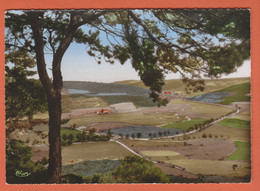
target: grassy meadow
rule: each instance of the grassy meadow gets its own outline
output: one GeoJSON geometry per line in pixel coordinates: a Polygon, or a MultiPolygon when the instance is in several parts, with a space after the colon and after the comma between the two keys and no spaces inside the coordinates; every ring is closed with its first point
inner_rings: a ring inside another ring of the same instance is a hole
{"type": "Polygon", "coordinates": [[[62,147],[62,164],[65,165],[71,164],[71,162],[76,163],[89,160],[101,160],[105,159],[114,160],[120,160],[126,157],[127,156],[133,156],[134,154],[129,151],[128,150],[117,143],[113,142],[93,142],[89,143],[83,143],[73,144],[69,146],[66,146],[62,147]]]}
{"type": "Polygon", "coordinates": [[[244,111],[240,113],[237,115],[232,117],[234,118],[246,121],[251,121],[251,112],[247,111],[244,111]]]}
{"type": "Polygon", "coordinates": [[[169,129],[173,128],[174,129],[188,130],[189,128],[194,126],[196,124],[201,124],[209,119],[205,119],[195,118],[197,119],[192,119],[188,121],[182,121],[180,122],[172,123],[162,126],[162,128],[169,129]]]}
{"type": "Polygon", "coordinates": [[[219,122],[218,124],[222,126],[231,127],[239,128],[247,130],[251,129],[250,128],[250,123],[249,121],[233,118],[227,118],[229,119],[225,119],[219,122]]]}
{"type": "Polygon", "coordinates": [[[231,108],[226,107],[219,105],[210,104],[206,103],[202,103],[185,100],[172,100],[171,103],[175,103],[187,105],[192,106],[192,108],[186,111],[188,116],[190,114],[188,113],[195,114],[198,116],[201,116],[201,118],[216,118],[220,116],[233,111],[231,108]]]}
{"type": "MultiPolygon", "coordinates": [[[[235,85],[245,83],[250,81],[250,78],[232,78],[230,79],[206,79],[205,82],[205,88],[203,92],[199,92],[188,94],[185,91],[185,86],[182,81],[182,80],[177,79],[169,80],[165,80],[165,84],[163,87],[164,90],[172,91],[191,97],[202,94],[212,92],[235,85]]],[[[125,80],[127,81],[123,81],[113,82],[115,83],[129,85],[140,87],[148,89],[148,87],[144,85],[142,81],[134,80],[125,80]]]]}
{"type": "Polygon", "coordinates": [[[185,159],[181,158],[183,159],[173,160],[166,160],[163,162],[171,163],[182,167],[192,172],[197,174],[208,175],[214,175],[232,177],[240,177],[249,176],[250,174],[250,162],[248,161],[225,161],[207,160],[203,160],[185,159]],[[238,165],[238,166],[234,171],[233,168],[232,168],[234,164],[238,165]]]}
{"type": "Polygon", "coordinates": [[[71,119],[67,124],[67,125],[71,125],[75,124],[78,126],[86,125],[94,123],[103,122],[118,122],[127,123],[132,125],[155,126],[159,126],[161,125],[179,121],[184,120],[184,117],[178,117],[176,116],[172,113],[161,113],[157,114],[155,113],[151,114],[131,113],[114,113],[116,114],[106,115],[85,115],[78,117],[80,118],[71,119]]]}
{"type": "Polygon", "coordinates": [[[235,144],[237,148],[237,150],[226,158],[229,160],[250,160],[250,152],[251,144],[248,142],[235,141],[235,144]]]}
{"type": "MultiPolygon", "coordinates": [[[[195,139],[202,139],[206,140],[209,139],[210,135],[212,136],[212,139],[224,139],[233,141],[237,141],[250,142],[250,131],[242,129],[231,127],[226,127],[215,124],[216,125],[211,126],[200,132],[193,133],[193,134],[189,136],[195,139]],[[203,138],[203,134],[207,135],[206,136],[206,138],[203,138]]],[[[179,137],[179,140],[183,140],[183,137],[179,137]]]]}
{"type": "Polygon", "coordinates": [[[250,101],[250,87],[251,87],[249,82],[245,83],[244,83],[236,85],[231,86],[217,91],[218,92],[230,92],[233,94],[230,96],[224,97],[222,102],[219,103],[222,104],[226,104],[224,105],[231,104],[232,102],[249,101],[250,101]]]}

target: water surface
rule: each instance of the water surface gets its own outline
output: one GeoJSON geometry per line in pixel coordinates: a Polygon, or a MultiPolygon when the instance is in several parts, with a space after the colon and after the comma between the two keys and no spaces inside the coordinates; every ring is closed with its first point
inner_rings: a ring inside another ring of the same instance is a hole
{"type": "Polygon", "coordinates": [[[230,95],[230,93],[224,92],[216,92],[212,93],[208,93],[201,95],[200,95],[190,98],[187,99],[201,102],[218,103],[222,101],[224,100],[222,98],[230,95]]]}
{"type": "MultiPolygon", "coordinates": [[[[159,132],[163,133],[162,134],[162,138],[164,136],[169,136],[175,134],[177,133],[175,132],[182,133],[183,131],[184,130],[174,129],[165,129],[157,127],[151,126],[126,126],[128,127],[123,127],[111,130],[112,133],[117,135],[121,134],[124,136],[129,135],[129,137],[132,137],[133,132],[135,135],[135,137],[137,137],[137,133],[141,133],[141,138],[147,138],[151,137],[149,135],[150,132],[152,135],[152,137],[154,137],[153,135],[156,134],[156,137],[159,137],[159,132]]],[[[102,132],[107,133],[107,131],[104,131],[102,132]]]]}

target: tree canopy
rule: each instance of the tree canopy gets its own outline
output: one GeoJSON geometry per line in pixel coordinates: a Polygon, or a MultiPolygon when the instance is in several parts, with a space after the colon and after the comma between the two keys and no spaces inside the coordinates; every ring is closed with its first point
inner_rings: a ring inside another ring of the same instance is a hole
{"type": "MultiPolygon", "coordinates": [[[[101,64],[101,59],[105,59],[108,62],[113,63],[116,58],[122,65],[129,59],[143,82],[151,88],[151,96],[158,99],[155,94],[161,91],[165,73],[174,72],[180,72],[185,82],[188,86],[191,79],[197,79],[196,83],[191,83],[190,90],[203,90],[203,84],[200,78],[205,77],[218,77],[222,74],[228,74],[234,72],[237,67],[241,66],[244,60],[250,57],[250,10],[240,9],[186,9],[122,10],[118,10],[83,10],[49,11],[20,11],[16,12],[12,11],[6,13],[6,27],[8,30],[6,37],[6,43],[7,49],[12,48],[22,47],[27,50],[32,54],[36,54],[35,47],[36,43],[33,34],[31,24],[35,25],[39,23],[42,36],[41,40],[44,45],[44,54],[48,53],[53,55],[53,61],[56,59],[60,60],[64,53],[62,49],[73,41],[77,43],[82,43],[86,44],[88,54],[96,58],[97,63],[101,64]],[[102,39],[101,34],[106,35],[106,39],[102,39]]],[[[57,75],[53,69],[53,85],[56,82],[57,75]]]]}
{"type": "Polygon", "coordinates": [[[6,72],[5,79],[5,92],[6,100],[5,98],[6,104],[6,120],[8,121],[17,120],[26,116],[30,119],[35,113],[39,112],[43,112],[47,110],[47,102],[46,97],[41,84],[39,80],[32,79],[31,77],[37,73],[31,69],[36,65],[34,59],[29,56],[25,51],[20,49],[14,52],[9,52],[6,56],[5,63],[6,61],[5,72],[6,72]]]}
{"type": "Polygon", "coordinates": [[[50,150],[48,171],[51,182],[60,182],[61,172],[61,156],[60,137],[62,76],[61,69],[62,59],[67,49],[72,42],[86,44],[87,53],[95,58],[98,64],[103,60],[112,64],[117,60],[122,64],[129,60],[144,83],[150,87],[150,95],[159,105],[166,104],[166,100],[162,100],[159,95],[162,90],[165,74],[171,72],[180,73],[186,86],[187,91],[202,91],[204,87],[203,77],[216,77],[234,72],[238,67],[242,65],[244,60],[250,57],[250,12],[246,9],[162,9],[126,10],[121,9],[109,10],[89,9],[85,10],[37,10],[7,11],[5,19],[6,27],[6,35],[5,42],[7,55],[11,52],[23,51],[36,61],[39,78],[47,97],[49,114],[49,136],[50,150]],[[48,75],[46,64],[46,54],[52,55],[52,76],[48,75]]]}

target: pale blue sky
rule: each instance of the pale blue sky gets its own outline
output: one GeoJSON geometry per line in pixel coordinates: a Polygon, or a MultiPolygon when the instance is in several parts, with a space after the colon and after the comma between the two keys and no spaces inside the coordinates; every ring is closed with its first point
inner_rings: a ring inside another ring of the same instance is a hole
{"type": "MultiPolygon", "coordinates": [[[[118,62],[114,64],[103,62],[99,64],[91,57],[86,53],[85,45],[72,43],[67,51],[64,56],[62,62],[62,73],[64,81],[85,81],[106,82],[110,82],[126,80],[140,80],[139,76],[138,76],[136,71],[132,67],[129,61],[122,65],[118,62]]],[[[249,77],[251,74],[251,63],[248,59],[236,72],[231,74],[227,76],[223,76],[223,78],[244,77],[249,77]]],[[[180,74],[172,74],[167,74],[166,79],[176,79],[180,78],[180,74]]],[[[46,59],[49,63],[48,69],[50,66],[51,60],[46,59]]],[[[49,72],[51,73],[50,69],[49,72]]]]}

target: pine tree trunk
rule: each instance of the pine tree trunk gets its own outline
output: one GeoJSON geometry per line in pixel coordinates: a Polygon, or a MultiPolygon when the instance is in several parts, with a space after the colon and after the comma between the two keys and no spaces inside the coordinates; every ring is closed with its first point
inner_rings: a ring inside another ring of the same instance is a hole
{"type": "Polygon", "coordinates": [[[61,169],[62,165],[61,152],[61,139],[60,135],[61,115],[61,94],[59,91],[55,96],[55,97],[48,98],[49,112],[49,145],[50,143],[49,152],[49,158],[48,175],[47,180],[48,178],[48,183],[60,183],[61,181],[61,169]]]}

